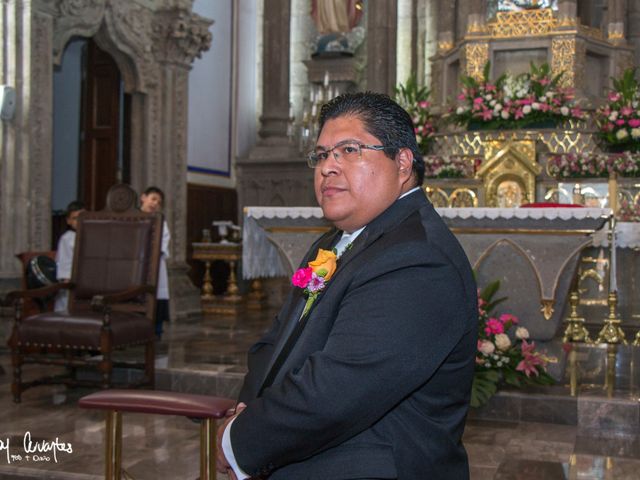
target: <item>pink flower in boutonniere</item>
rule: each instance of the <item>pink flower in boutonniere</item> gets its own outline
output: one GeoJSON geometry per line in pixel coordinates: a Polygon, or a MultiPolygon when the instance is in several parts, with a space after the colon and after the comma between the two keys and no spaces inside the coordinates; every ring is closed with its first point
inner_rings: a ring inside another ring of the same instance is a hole
{"type": "Polygon", "coordinates": [[[302,288],[306,288],[311,280],[313,273],[312,268],[308,267],[306,268],[301,268],[295,272],[292,278],[292,282],[294,286],[302,288]]]}
{"type": "Polygon", "coordinates": [[[292,282],[294,286],[304,289],[307,299],[301,318],[305,316],[318,296],[335,272],[337,267],[337,257],[335,253],[327,250],[319,249],[316,259],[308,263],[308,267],[298,269],[292,277],[292,282]]]}

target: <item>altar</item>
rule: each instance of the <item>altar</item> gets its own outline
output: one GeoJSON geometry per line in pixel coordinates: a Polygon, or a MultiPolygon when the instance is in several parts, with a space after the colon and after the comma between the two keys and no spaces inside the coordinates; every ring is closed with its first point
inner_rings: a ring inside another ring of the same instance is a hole
{"type": "MultiPolygon", "coordinates": [[[[550,340],[557,334],[561,324],[569,292],[577,270],[581,253],[585,248],[606,243],[606,223],[611,214],[611,209],[599,208],[438,208],[438,212],[459,239],[477,275],[478,283],[483,286],[496,279],[501,281],[500,296],[509,297],[500,307],[521,318],[522,325],[526,326],[535,340],[550,340]]],[[[243,256],[243,275],[246,279],[284,276],[289,277],[297,267],[307,249],[318,236],[330,228],[330,224],[323,218],[321,209],[312,207],[245,207],[244,214],[243,256]]]]}

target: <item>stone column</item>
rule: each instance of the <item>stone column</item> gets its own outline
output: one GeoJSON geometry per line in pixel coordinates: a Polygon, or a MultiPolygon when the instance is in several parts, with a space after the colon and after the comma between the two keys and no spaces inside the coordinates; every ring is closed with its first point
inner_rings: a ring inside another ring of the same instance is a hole
{"type": "Polygon", "coordinates": [[[0,83],[14,88],[16,93],[16,110],[13,119],[1,121],[0,150],[0,242],[0,292],[20,286],[21,270],[15,254],[26,250],[51,250],[51,183],[52,161],[52,121],[51,112],[53,79],[51,41],[53,29],[52,11],[37,11],[29,1],[1,1],[0,6],[0,33],[6,43],[0,51],[0,83]]]}
{"type": "Polygon", "coordinates": [[[577,18],[577,0],[559,0],[558,5],[558,17],[559,21],[562,26],[568,26],[575,25],[577,18]]]}
{"type": "Polygon", "coordinates": [[[236,159],[239,205],[239,218],[242,218],[242,208],[249,205],[272,206],[295,205],[316,206],[312,182],[312,169],[308,168],[304,159],[304,155],[287,135],[287,128],[289,119],[290,27],[291,0],[269,0],[265,6],[263,32],[263,102],[259,140],[248,156],[236,159]]]}
{"type": "Polygon", "coordinates": [[[149,99],[155,114],[152,120],[158,130],[154,162],[159,168],[147,170],[147,181],[141,188],[151,184],[162,186],[167,199],[166,219],[172,236],[171,255],[168,262],[170,283],[171,318],[181,317],[200,312],[200,293],[190,281],[187,275],[190,267],[186,263],[187,173],[187,142],[188,74],[194,59],[200,56],[202,51],[208,50],[211,42],[210,26],[213,22],[183,9],[169,9],[155,13],[154,52],[159,69],[158,83],[149,99]]]}
{"type": "Polygon", "coordinates": [[[625,24],[624,26],[626,12],[627,0],[608,0],[607,31],[608,40],[614,43],[623,43],[625,36],[625,24]]]}
{"type": "Polygon", "coordinates": [[[263,139],[272,138],[283,139],[287,137],[287,129],[289,118],[289,80],[290,46],[290,24],[291,0],[270,0],[264,11],[263,50],[263,84],[264,88],[263,103],[263,112],[259,134],[263,139]]]}
{"type": "Polygon", "coordinates": [[[434,12],[439,20],[437,21],[438,29],[438,33],[437,38],[439,50],[447,50],[454,47],[455,42],[456,24],[455,9],[446,7],[437,2],[435,2],[434,12]]]}
{"type": "Polygon", "coordinates": [[[469,11],[467,27],[467,33],[479,33],[483,32],[486,22],[486,6],[487,8],[486,0],[469,0],[469,11]]]}
{"type": "Polygon", "coordinates": [[[640,64],[640,3],[636,2],[629,2],[627,15],[628,27],[628,42],[635,47],[635,59],[634,64],[636,65],[640,64]]]}
{"type": "Polygon", "coordinates": [[[368,90],[392,95],[396,81],[396,45],[397,23],[397,0],[377,0],[367,3],[367,30],[366,43],[367,55],[366,78],[368,90]]]}

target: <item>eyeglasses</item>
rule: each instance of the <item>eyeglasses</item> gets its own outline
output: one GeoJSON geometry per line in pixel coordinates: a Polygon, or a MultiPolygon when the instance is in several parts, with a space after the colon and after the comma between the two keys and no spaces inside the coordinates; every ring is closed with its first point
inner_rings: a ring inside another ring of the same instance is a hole
{"type": "Polygon", "coordinates": [[[337,163],[355,163],[361,160],[362,156],[362,149],[367,149],[381,151],[389,148],[383,145],[365,145],[353,140],[345,140],[328,149],[324,149],[318,146],[316,150],[310,152],[307,156],[307,163],[310,168],[316,168],[322,165],[324,161],[328,159],[330,153],[332,153],[337,163]]]}

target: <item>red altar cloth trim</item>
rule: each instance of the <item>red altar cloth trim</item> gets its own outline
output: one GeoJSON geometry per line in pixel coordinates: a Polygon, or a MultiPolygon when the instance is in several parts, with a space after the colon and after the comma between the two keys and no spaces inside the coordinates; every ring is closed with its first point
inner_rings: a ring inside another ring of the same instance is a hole
{"type": "Polygon", "coordinates": [[[566,204],[560,203],[540,202],[535,203],[531,203],[523,204],[518,208],[584,208],[584,206],[579,204],[566,204]]]}

